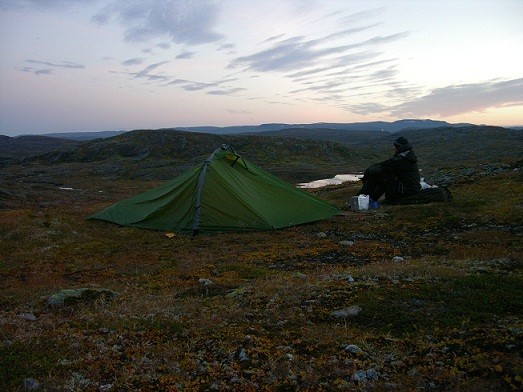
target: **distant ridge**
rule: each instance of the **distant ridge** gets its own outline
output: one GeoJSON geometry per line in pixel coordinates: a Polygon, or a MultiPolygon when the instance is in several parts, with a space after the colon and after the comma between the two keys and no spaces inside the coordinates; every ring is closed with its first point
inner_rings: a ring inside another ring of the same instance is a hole
{"type": "Polygon", "coordinates": [[[405,119],[392,122],[377,121],[373,122],[337,123],[328,123],[324,122],[307,124],[293,124],[277,123],[263,124],[255,126],[242,126],[220,127],[203,126],[195,127],[177,127],[178,130],[192,131],[208,133],[221,134],[254,133],[280,131],[287,129],[327,129],[334,130],[386,132],[391,133],[397,132],[408,129],[425,129],[445,127],[456,127],[471,126],[475,124],[463,123],[452,124],[444,121],[438,121],[427,119],[422,120],[416,119],[405,119]]]}
{"type": "MultiPolygon", "coordinates": [[[[221,135],[244,134],[255,134],[264,133],[269,136],[270,133],[289,129],[316,130],[356,131],[361,132],[380,132],[393,133],[409,129],[429,129],[445,127],[457,127],[472,126],[475,124],[463,123],[457,123],[453,124],[443,121],[438,121],[427,119],[405,119],[392,122],[379,121],[371,122],[337,123],[329,123],[325,122],[305,124],[269,123],[265,124],[255,125],[225,126],[227,127],[207,126],[179,127],[165,128],[162,130],[177,130],[221,135]]],[[[72,132],[52,133],[41,135],[57,138],[81,141],[93,140],[100,138],[107,138],[119,135],[128,131],[118,130],[120,131],[80,132],[72,132]]]]}
{"type": "Polygon", "coordinates": [[[100,138],[107,138],[119,135],[125,132],[127,132],[123,130],[113,131],[77,132],[71,132],[53,133],[41,135],[44,136],[52,137],[56,138],[73,140],[82,141],[92,140],[100,138]]]}

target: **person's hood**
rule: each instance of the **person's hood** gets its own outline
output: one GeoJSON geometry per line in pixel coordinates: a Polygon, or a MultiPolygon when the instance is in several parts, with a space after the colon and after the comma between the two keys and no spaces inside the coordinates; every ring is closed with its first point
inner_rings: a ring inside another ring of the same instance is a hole
{"type": "Polygon", "coordinates": [[[407,139],[403,137],[399,137],[394,141],[394,145],[396,148],[398,153],[402,153],[412,149],[413,148],[411,144],[407,139]]]}

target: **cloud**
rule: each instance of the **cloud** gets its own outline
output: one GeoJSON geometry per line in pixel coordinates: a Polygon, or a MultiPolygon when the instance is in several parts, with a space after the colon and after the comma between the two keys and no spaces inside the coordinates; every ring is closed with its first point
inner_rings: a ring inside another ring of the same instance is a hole
{"type": "Polygon", "coordinates": [[[428,94],[417,99],[405,102],[391,109],[391,113],[400,117],[413,116],[452,116],[475,111],[481,111],[489,108],[502,107],[517,105],[523,105],[523,78],[510,80],[500,81],[489,81],[482,83],[478,83],[447,86],[433,90],[428,94]]]}
{"type": "Polygon", "coordinates": [[[381,7],[375,9],[363,11],[346,16],[340,18],[340,23],[342,24],[353,25],[353,24],[362,20],[370,18],[378,15],[383,13],[386,9],[385,7],[381,7]]]}
{"type": "Polygon", "coordinates": [[[8,10],[15,9],[23,9],[30,8],[42,10],[52,10],[57,9],[61,10],[69,8],[76,5],[80,5],[81,6],[97,2],[99,0],[0,0],[0,9],[8,10]]]}
{"type": "MultiPolygon", "coordinates": [[[[347,67],[358,64],[362,61],[369,60],[378,56],[380,53],[370,52],[360,52],[338,57],[333,59],[324,66],[318,68],[302,70],[302,71],[295,72],[287,76],[296,80],[299,80],[296,78],[303,78],[311,76],[326,71],[332,71],[338,68],[344,68],[345,70],[340,72],[343,74],[348,74],[347,67]]],[[[330,72],[331,75],[338,75],[338,73],[334,74],[335,73],[330,72]]]]}
{"type": "Polygon", "coordinates": [[[144,58],[133,58],[126,60],[122,62],[122,65],[127,66],[134,65],[138,65],[142,64],[145,60],[144,58]]]}
{"type": "Polygon", "coordinates": [[[354,113],[363,115],[374,114],[378,114],[383,113],[389,111],[390,107],[386,105],[373,102],[364,103],[353,105],[347,107],[348,110],[354,113]]]}
{"type": "Polygon", "coordinates": [[[38,69],[40,70],[36,70],[35,69],[34,74],[39,75],[48,75],[52,73],[52,70],[50,69],[38,69]]]}
{"type": "Polygon", "coordinates": [[[184,51],[176,56],[176,59],[192,59],[195,54],[195,52],[188,51],[184,51]]]}
{"type": "Polygon", "coordinates": [[[56,68],[71,69],[84,69],[86,66],[67,61],[57,62],[59,63],[52,62],[29,59],[25,59],[23,63],[28,63],[32,65],[39,66],[39,68],[28,66],[16,67],[19,71],[32,73],[36,75],[51,75],[56,68]]]}
{"type": "Polygon", "coordinates": [[[161,62],[152,64],[146,67],[140,71],[135,73],[130,73],[136,78],[147,78],[151,80],[157,80],[161,78],[165,78],[166,77],[161,77],[157,75],[151,75],[150,72],[167,63],[169,63],[169,61],[163,61],[161,62]]]}
{"type": "Polygon", "coordinates": [[[225,44],[218,47],[217,50],[220,51],[226,51],[228,55],[233,55],[237,53],[235,49],[237,49],[236,48],[235,44],[229,43],[230,44],[225,44]]]}
{"type": "Polygon", "coordinates": [[[217,21],[220,10],[218,3],[210,0],[189,1],[185,0],[152,0],[148,1],[136,0],[114,0],[111,4],[94,16],[93,21],[103,25],[115,17],[125,28],[124,36],[127,41],[142,42],[157,38],[167,38],[174,43],[194,45],[215,42],[223,37],[214,31],[214,27],[217,21]]]}
{"type": "Polygon", "coordinates": [[[83,69],[86,67],[83,65],[67,61],[63,61],[58,63],[54,63],[45,61],[34,60],[30,59],[26,59],[25,62],[38,65],[44,65],[50,67],[60,68],[75,69],[83,69]]]}
{"type": "Polygon", "coordinates": [[[248,89],[244,88],[230,88],[232,89],[216,90],[215,90],[207,92],[207,94],[212,95],[232,95],[241,91],[244,91],[248,89]]]}
{"type": "Polygon", "coordinates": [[[232,114],[252,114],[252,112],[251,111],[241,110],[233,109],[229,109],[226,111],[232,114]]]}
{"type": "MultiPolygon", "coordinates": [[[[396,100],[401,99],[402,103],[395,105],[380,104],[375,101],[369,102],[364,102],[354,105],[344,105],[345,109],[357,114],[365,115],[386,114],[399,118],[414,117],[429,117],[433,116],[448,117],[471,112],[479,112],[487,109],[523,105],[523,78],[509,80],[498,80],[467,84],[453,85],[435,89],[423,96],[416,97],[421,88],[414,86],[402,86],[400,82],[389,83],[389,89],[384,93],[385,97],[396,100]]],[[[372,95],[377,94],[373,91],[372,95]]]]}
{"type": "Polygon", "coordinates": [[[52,74],[53,70],[51,69],[37,69],[30,67],[18,67],[17,69],[22,72],[34,73],[36,75],[48,75],[52,74]]]}
{"type": "Polygon", "coordinates": [[[234,44],[223,44],[225,45],[221,45],[218,49],[219,51],[226,50],[232,50],[236,47],[235,46],[234,44]]]}
{"type": "Polygon", "coordinates": [[[242,66],[247,66],[248,69],[261,72],[280,71],[291,71],[315,65],[325,56],[331,53],[336,52],[343,51],[343,48],[330,48],[324,49],[316,48],[317,41],[306,41],[301,37],[295,37],[279,43],[270,49],[264,50],[254,54],[237,58],[230,64],[231,68],[242,66]]]}
{"type": "Polygon", "coordinates": [[[307,67],[315,66],[320,63],[330,65],[330,55],[344,53],[350,50],[362,47],[380,45],[396,41],[404,38],[408,36],[410,32],[402,32],[387,36],[380,36],[374,37],[365,41],[344,45],[325,47],[325,39],[331,37],[342,35],[347,35],[357,31],[361,31],[371,26],[347,30],[320,39],[310,40],[305,40],[304,37],[293,37],[277,43],[271,48],[246,56],[239,57],[233,60],[229,67],[231,68],[244,66],[251,70],[260,72],[281,71],[292,71],[301,70],[307,67]]]}
{"type": "Polygon", "coordinates": [[[370,79],[375,80],[393,80],[396,75],[398,74],[398,69],[397,71],[396,66],[391,66],[391,67],[373,72],[369,76],[370,79]]]}

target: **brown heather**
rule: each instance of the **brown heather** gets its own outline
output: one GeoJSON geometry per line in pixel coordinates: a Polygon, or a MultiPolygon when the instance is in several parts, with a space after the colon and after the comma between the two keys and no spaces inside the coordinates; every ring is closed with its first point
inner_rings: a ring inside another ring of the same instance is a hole
{"type": "Polygon", "coordinates": [[[89,214],[113,202],[158,184],[152,181],[106,180],[88,175],[78,166],[77,174],[66,181],[74,190],[59,190],[55,184],[25,179],[23,166],[9,169],[20,181],[5,181],[0,218],[0,391],[21,390],[23,379],[36,378],[42,390],[240,391],[423,390],[454,391],[498,391],[522,389],[523,289],[522,259],[523,185],[519,167],[472,178],[463,176],[451,186],[454,202],[415,206],[383,206],[377,211],[358,213],[348,211],[345,204],[357,188],[355,183],[315,191],[343,209],[342,215],[329,220],[278,231],[251,233],[221,233],[194,237],[178,234],[169,239],[164,233],[117,226],[83,219],[89,214]],[[45,298],[58,290],[83,287],[106,288],[120,293],[113,301],[98,301],[57,309],[47,308],[45,298]],[[357,305],[363,310],[355,317],[336,319],[331,312],[357,305]],[[363,381],[352,380],[358,369],[378,374],[363,381]],[[350,344],[357,345],[363,352],[354,354],[344,349],[350,344]],[[202,278],[214,283],[205,287],[197,282],[202,278]],[[33,314],[37,320],[29,321],[22,314],[33,314]],[[395,263],[394,256],[405,258],[395,263]]]}

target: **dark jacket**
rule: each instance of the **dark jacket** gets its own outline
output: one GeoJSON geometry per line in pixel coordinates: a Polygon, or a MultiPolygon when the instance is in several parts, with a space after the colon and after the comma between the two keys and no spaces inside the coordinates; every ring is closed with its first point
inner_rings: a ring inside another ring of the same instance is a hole
{"type": "Polygon", "coordinates": [[[416,156],[412,150],[407,150],[400,153],[401,149],[391,158],[379,163],[384,178],[385,186],[385,198],[391,201],[396,200],[402,197],[414,194],[421,189],[420,182],[420,176],[416,156]]]}

